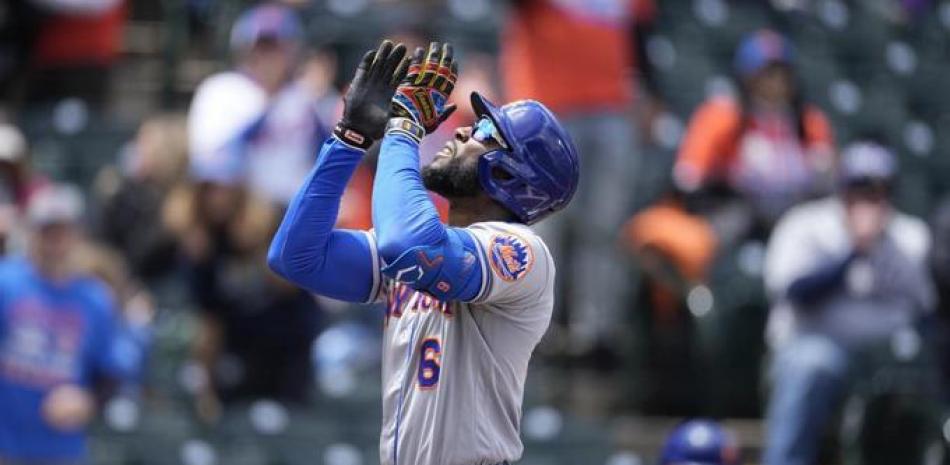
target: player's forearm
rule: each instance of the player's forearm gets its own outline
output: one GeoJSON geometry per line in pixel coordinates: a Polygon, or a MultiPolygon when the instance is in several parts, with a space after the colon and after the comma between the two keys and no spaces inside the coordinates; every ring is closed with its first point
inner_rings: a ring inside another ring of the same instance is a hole
{"type": "Polygon", "coordinates": [[[439,217],[438,212],[423,184],[419,163],[418,143],[407,136],[399,134],[389,134],[383,139],[377,173],[374,183],[373,208],[373,222],[379,244],[380,256],[388,262],[396,259],[404,252],[414,247],[440,245],[446,238],[446,229],[439,217]]]}
{"type": "Polygon", "coordinates": [[[301,285],[304,276],[312,276],[314,271],[323,270],[327,261],[327,251],[337,218],[342,195],[364,152],[341,142],[334,137],[328,140],[321,149],[316,165],[292,201],[271,244],[268,255],[268,263],[274,271],[289,280],[301,285]]]}

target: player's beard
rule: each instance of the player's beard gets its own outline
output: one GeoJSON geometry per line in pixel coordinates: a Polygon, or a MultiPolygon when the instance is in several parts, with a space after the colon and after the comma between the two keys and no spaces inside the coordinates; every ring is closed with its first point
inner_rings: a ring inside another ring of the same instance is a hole
{"type": "Polygon", "coordinates": [[[482,191],[478,178],[478,162],[466,162],[460,157],[453,157],[441,166],[428,165],[422,169],[423,182],[426,188],[444,197],[449,198],[475,197],[482,191]]]}

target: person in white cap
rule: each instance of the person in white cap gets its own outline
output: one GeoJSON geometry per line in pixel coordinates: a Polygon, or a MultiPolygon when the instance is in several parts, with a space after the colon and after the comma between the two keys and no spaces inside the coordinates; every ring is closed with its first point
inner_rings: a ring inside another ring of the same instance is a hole
{"type": "Polygon", "coordinates": [[[768,336],[775,355],[771,369],[772,388],[766,417],[767,437],[763,465],[805,465],[814,463],[823,431],[846,390],[856,357],[887,341],[899,331],[909,330],[934,309],[935,295],[926,260],[932,243],[926,224],[919,219],[897,211],[891,200],[897,173],[896,157],[887,149],[875,143],[859,142],[844,149],[839,166],[839,193],[793,208],[780,219],[768,245],[764,277],[772,302],[768,336]]]}
{"type": "Polygon", "coordinates": [[[51,185],[36,194],[28,209],[29,246],[27,255],[0,259],[0,413],[0,463],[21,465],[38,464],[73,464],[83,462],[86,453],[83,430],[95,411],[90,390],[94,379],[101,377],[123,380],[134,380],[139,376],[145,349],[140,340],[118,321],[112,293],[103,282],[80,271],[74,259],[81,243],[82,196],[74,186],[51,185]]]}
{"type": "Polygon", "coordinates": [[[329,131],[319,120],[316,95],[295,75],[299,64],[304,36],[304,26],[293,9],[277,3],[264,3],[245,11],[234,24],[231,35],[231,50],[237,65],[235,69],[215,74],[204,80],[196,90],[188,115],[189,153],[193,159],[217,159],[241,167],[247,185],[255,195],[281,206],[288,204],[316,160],[313,148],[329,136],[329,131]]]}

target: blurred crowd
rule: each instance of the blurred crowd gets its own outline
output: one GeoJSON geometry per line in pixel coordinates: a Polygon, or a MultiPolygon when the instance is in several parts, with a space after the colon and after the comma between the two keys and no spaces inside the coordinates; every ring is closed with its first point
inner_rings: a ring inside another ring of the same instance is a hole
{"type": "MultiPolygon", "coordinates": [[[[423,157],[472,120],[467,94],[475,90],[498,101],[537,98],[558,113],[583,157],[579,194],[565,213],[536,225],[558,262],[558,309],[541,351],[542,363],[573,375],[544,400],[584,415],[612,416],[616,411],[672,416],[763,417],[765,429],[761,462],[767,465],[814,465],[832,444],[870,458],[882,437],[894,438],[903,464],[941,443],[948,398],[942,388],[947,371],[945,310],[950,301],[950,199],[935,203],[930,217],[913,216],[901,204],[903,149],[885,127],[844,131],[802,82],[802,54],[788,31],[833,9],[868,9],[898,32],[939,13],[950,18],[947,5],[924,0],[746,2],[719,0],[680,1],[708,20],[724,8],[764,10],[763,22],[747,25],[729,46],[729,79],[682,115],[663,82],[671,14],[667,3],[649,0],[485,0],[478,2],[405,2],[412,12],[447,9],[460,18],[494,15],[493,44],[461,41],[462,67],[454,95],[460,110],[423,144],[423,157]],[[914,428],[887,429],[894,407],[909,403],[914,428]],[[608,394],[571,405],[574,384],[586,395],[608,394]],[[601,378],[609,385],[583,391],[601,378]]],[[[142,114],[135,132],[89,180],[70,179],[33,161],[40,153],[21,122],[38,110],[77,101],[85,112],[108,114],[127,47],[129,17],[148,2],[116,0],[11,0],[0,14],[0,348],[0,465],[84,463],[83,431],[109,396],[149,397],[149,353],[162,319],[186,311],[194,323],[181,369],[195,418],[215,426],[229,405],[262,398],[304,406],[318,390],[335,397],[353,387],[351,367],[378,364],[378,313],[316,298],[271,274],[263,258],[279,219],[337,120],[354,53],[350,43],[370,44],[379,37],[312,40],[314,17],[348,12],[346,2],[222,2],[184,1],[192,55],[208,54],[217,66],[202,75],[185,105],[167,101],[142,114]],[[212,19],[233,10],[226,27],[212,19]],[[226,54],[211,47],[216,33],[226,54]]],[[[375,160],[371,152],[347,187],[339,227],[371,229],[370,202],[375,160]]],[[[395,15],[383,34],[414,47],[441,32],[422,19],[395,15]]],[[[724,452],[713,463],[739,463],[734,445],[724,452]]],[[[452,207],[438,199],[443,216],[452,207]]]]}

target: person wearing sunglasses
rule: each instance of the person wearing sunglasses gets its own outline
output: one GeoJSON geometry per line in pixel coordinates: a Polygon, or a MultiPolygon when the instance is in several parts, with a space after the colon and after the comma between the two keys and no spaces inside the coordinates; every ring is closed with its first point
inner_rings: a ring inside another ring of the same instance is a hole
{"type": "Polygon", "coordinates": [[[477,124],[460,128],[427,166],[420,167],[419,143],[455,110],[448,102],[458,72],[451,45],[434,43],[406,58],[406,47],[384,41],[377,50],[366,53],[344,98],[344,114],[331,139],[322,146],[316,166],[292,202],[271,245],[268,261],[276,273],[314,293],[352,302],[386,302],[383,342],[383,420],[379,454],[383,465],[505,464],[519,459],[524,448],[519,436],[522,399],[530,355],[549,325],[554,301],[554,262],[543,241],[527,226],[567,206],[577,186],[579,171],[577,151],[564,128],[542,103],[526,100],[498,107],[475,92],[470,97],[477,124]],[[382,139],[373,195],[373,231],[334,230],[342,191],[366,150],[382,139]],[[427,188],[451,201],[448,225],[442,223],[427,188]]]}
{"type": "Polygon", "coordinates": [[[926,260],[932,243],[926,224],[919,219],[897,211],[892,202],[892,193],[897,177],[897,162],[890,150],[873,142],[856,142],[844,150],[837,170],[840,178],[838,194],[797,206],[781,217],[767,247],[764,278],[773,303],[768,326],[773,359],[770,373],[772,384],[766,418],[767,439],[762,461],[763,465],[815,464],[821,439],[844,395],[859,363],[871,349],[890,342],[898,332],[912,331],[934,309],[935,295],[926,260]]]}

